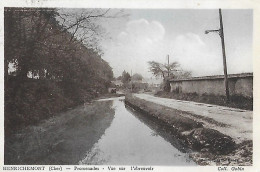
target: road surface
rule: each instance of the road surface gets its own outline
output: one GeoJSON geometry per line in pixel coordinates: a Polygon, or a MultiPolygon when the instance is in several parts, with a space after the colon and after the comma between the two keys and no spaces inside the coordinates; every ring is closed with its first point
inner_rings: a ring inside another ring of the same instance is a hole
{"type": "Polygon", "coordinates": [[[215,129],[233,138],[236,143],[240,143],[245,140],[252,140],[253,116],[253,111],[250,111],[220,106],[195,102],[178,100],[165,98],[156,97],[152,95],[144,94],[135,94],[136,97],[155,103],[168,107],[182,111],[190,113],[189,117],[199,122],[203,122],[204,126],[210,128],[215,129]]]}

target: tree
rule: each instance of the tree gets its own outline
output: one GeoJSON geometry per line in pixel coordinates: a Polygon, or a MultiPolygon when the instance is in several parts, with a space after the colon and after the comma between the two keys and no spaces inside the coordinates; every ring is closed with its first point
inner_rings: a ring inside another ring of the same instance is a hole
{"type": "Polygon", "coordinates": [[[107,36],[105,31],[100,22],[110,19],[121,18],[128,16],[128,15],[124,13],[124,10],[118,9],[112,9],[114,10],[108,9],[99,8],[85,9],[68,9],[64,8],[62,9],[58,9],[58,14],[56,18],[59,23],[63,29],[64,33],[65,32],[67,31],[71,33],[71,40],[75,39],[75,38],[83,43],[88,47],[89,47],[100,53],[102,53],[101,47],[100,44],[101,40],[105,38],[107,36]]]}
{"type": "Polygon", "coordinates": [[[125,71],[123,71],[122,76],[122,80],[121,81],[125,84],[129,83],[131,79],[131,77],[129,73],[125,71]]]}
{"type": "Polygon", "coordinates": [[[177,73],[175,79],[181,79],[188,78],[192,77],[192,75],[191,71],[187,71],[179,70],[181,71],[177,71],[177,73]]]}
{"type": "Polygon", "coordinates": [[[122,76],[119,76],[115,79],[118,80],[122,80],[122,76]]]}
{"type": "Polygon", "coordinates": [[[54,66],[50,66],[51,63],[63,63],[65,58],[75,62],[75,50],[80,44],[84,44],[89,50],[97,52],[99,57],[101,53],[101,49],[99,45],[100,40],[104,38],[106,34],[100,23],[97,22],[98,20],[119,17],[123,17],[123,11],[119,10],[114,10],[112,13],[110,9],[65,9],[43,8],[5,8],[5,27],[9,29],[5,29],[5,41],[5,76],[8,77],[8,67],[11,62],[15,68],[15,74],[20,77],[21,81],[26,80],[28,73],[43,79],[47,76],[53,75],[53,78],[63,77],[61,73],[62,69],[54,66]],[[56,57],[58,56],[62,56],[56,53],[63,53],[63,59],[56,57]]]}
{"type": "Polygon", "coordinates": [[[160,76],[163,78],[164,82],[164,90],[166,91],[170,91],[170,85],[169,80],[171,79],[175,79],[186,78],[191,77],[191,72],[182,70],[180,67],[180,64],[177,62],[173,62],[169,64],[164,64],[157,62],[153,61],[149,61],[148,63],[149,65],[149,69],[153,74],[153,75],[157,77],[160,76]]]}
{"type": "Polygon", "coordinates": [[[97,18],[105,16],[107,10],[101,10],[84,17],[78,14],[74,16],[69,14],[65,20],[70,20],[74,18],[74,22],[64,25],[58,21],[59,14],[56,9],[32,8],[5,8],[4,14],[5,52],[4,62],[5,72],[5,120],[9,122],[4,124],[12,127],[19,123],[29,123],[35,120],[39,120],[59,111],[60,109],[64,109],[69,106],[74,105],[93,98],[99,93],[105,93],[113,77],[112,69],[107,62],[101,58],[101,54],[94,46],[90,46],[92,39],[83,42],[80,38],[80,30],[76,29],[77,27],[92,26],[93,32],[97,33],[96,38],[103,35],[93,27],[99,25],[93,22],[95,17],[97,18]],[[81,21],[86,23],[79,22],[79,17],[83,17],[81,21]],[[10,66],[12,66],[12,72],[10,74],[10,66]]]}
{"type": "Polygon", "coordinates": [[[157,77],[160,76],[165,80],[170,79],[176,78],[174,79],[181,78],[186,78],[191,77],[191,72],[189,71],[185,71],[180,68],[180,64],[177,62],[173,62],[168,65],[169,64],[164,64],[157,62],[153,61],[149,61],[148,63],[149,65],[149,69],[152,74],[157,77]]]}
{"type": "Polygon", "coordinates": [[[41,42],[43,42],[45,37],[50,33],[46,27],[52,22],[54,18],[56,13],[55,9],[51,9],[47,10],[45,9],[41,9],[37,10],[29,8],[5,8],[5,36],[9,39],[5,39],[5,50],[6,54],[5,63],[5,71],[8,76],[8,67],[9,63],[13,63],[16,70],[16,74],[23,80],[27,78],[27,75],[33,65],[36,69],[43,68],[41,64],[46,64],[45,62],[46,58],[39,58],[40,53],[36,51],[41,42]]]}
{"type": "Polygon", "coordinates": [[[141,74],[136,73],[132,76],[132,80],[135,81],[142,81],[143,77],[141,74]]]}

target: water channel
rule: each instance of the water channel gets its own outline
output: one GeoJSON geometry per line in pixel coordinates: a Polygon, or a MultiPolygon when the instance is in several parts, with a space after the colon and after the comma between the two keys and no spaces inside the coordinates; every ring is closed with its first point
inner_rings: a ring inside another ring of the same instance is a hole
{"type": "Polygon", "coordinates": [[[78,163],[81,165],[87,164],[88,165],[105,165],[107,164],[114,165],[177,165],[175,166],[184,165],[196,165],[188,156],[189,151],[177,138],[173,136],[171,132],[164,128],[164,126],[157,121],[153,120],[143,115],[126,106],[122,97],[120,98],[116,98],[100,100],[101,101],[111,101],[115,114],[111,123],[99,140],[95,143],[91,149],[87,151],[85,157],[78,163]]]}
{"type": "Polygon", "coordinates": [[[174,132],[171,128],[167,128],[162,122],[149,118],[149,115],[145,115],[135,111],[131,108],[126,106],[124,102],[124,97],[118,98],[111,98],[80,105],[53,117],[36,125],[30,126],[5,139],[5,165],[41,165],[39,164],[49,165],[53,164],[58,165],[74,165],[78,164],[83,165],[169,165],[174,166],[185,165],[196,165],[188,156],[190,150],[186,148],[178,138],[174,136],[174,132]]]}

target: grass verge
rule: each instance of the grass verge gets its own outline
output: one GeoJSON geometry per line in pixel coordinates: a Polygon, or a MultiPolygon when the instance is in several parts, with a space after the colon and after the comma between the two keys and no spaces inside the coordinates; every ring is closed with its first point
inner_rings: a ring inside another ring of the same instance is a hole
{"type": "Polygon", "coordinates": [[[191,101],[203,103],[212,104],[229,107],[242,109],[247,110],[253,110],[253,98],[247,98],[242,96],[234,95],[230,96],[230,102],[228,103],[226,103],[225,98],[225,96],[221,96],[211,95],[207,94],[199,95],[195,93],[189,93],[189,94],[170,92],[160,91],[156,93],[155,96],[166,98],[168,98],[180,100],[191,101]]]}

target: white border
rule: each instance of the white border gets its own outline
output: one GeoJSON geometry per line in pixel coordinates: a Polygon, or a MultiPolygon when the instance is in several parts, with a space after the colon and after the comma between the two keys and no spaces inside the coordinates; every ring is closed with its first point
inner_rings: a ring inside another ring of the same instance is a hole
{"type": "MultiPolygon", "coordinates": [[[[1,103],[0,106],[1,114],[0,127],[1,125],[0,136],[1,139],[0,144],[0,171],[3,171],[4,161],[4,32],[4,24],[3,11],[4,7],[49,7],[72,8],[144,8],[165,9],[163,8],[172,9],[186,8],[197,9],[215,9],[219,8],[228,9],[253,9],[254,18],[253,37],[253,56],[254,78],[254,100],[253,133],[254,138],[253,140],[254,144],[253,165],[252,167],[245,167],[245,171],[255,171],[260,172],[260,152],[260,135],[259,130],[260,114],[259,116],[260,108],[260,92],[258,88],[260,84],[259,70],[260,64],[260,1],[256,0],[173,0],[104,0],[2,0],[0,3],[0,63],[1,66],[0,71],[0,83],[1,95],[0,99],[1,103]]],[[[218,171],[218,167],[205,166],[207,167],[200,166],[198,167],[170,166],[154,166],[155,170],[153,171],[193,171],[208,172],[209,170],[218,171]]],[[[48,172],[49,166],[45,166],[48,172]]],[[[103,168],[108,166],[98,166],[103,168]]],[[[230,166],[228,172],[231,169],[230,166]]]]}

